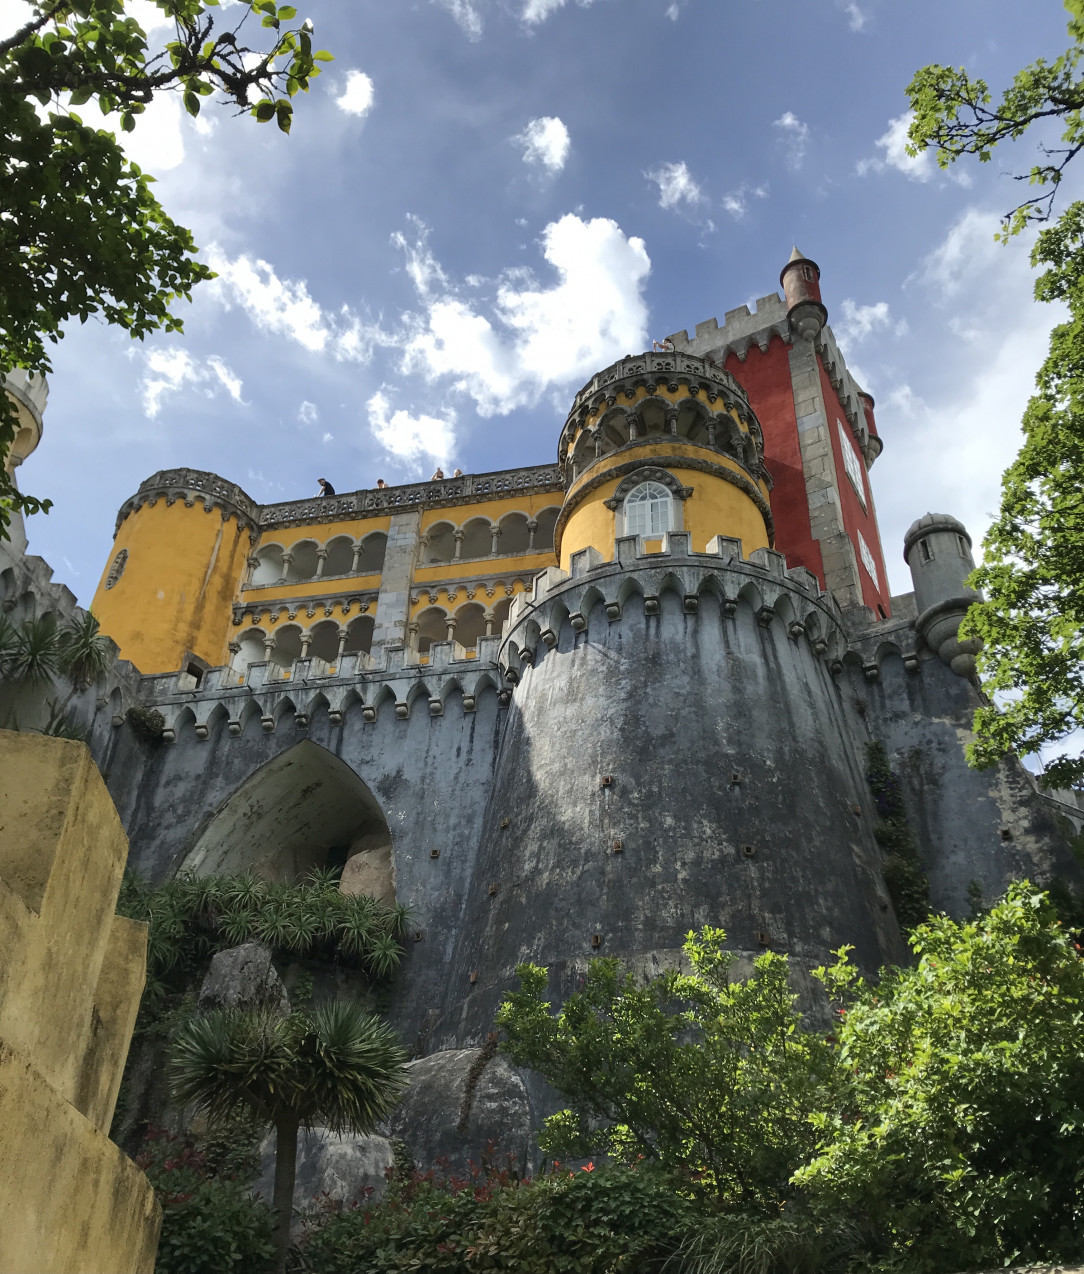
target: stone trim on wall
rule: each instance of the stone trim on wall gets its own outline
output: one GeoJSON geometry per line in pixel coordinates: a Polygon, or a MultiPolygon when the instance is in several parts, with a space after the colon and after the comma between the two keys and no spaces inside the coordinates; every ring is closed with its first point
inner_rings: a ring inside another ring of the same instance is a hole
{"type": "Polygon", "coordinates": [[[616,511],[623,503],[626,497],[640,484],[651,481],[658,483],[666,487],[674,498],[685,501],[693,494],[693,488],[681,485],[671,472],[667,470],[650,465],[634,470],[622,479],[611,498],[603,502],[612,511],[616,511]]]}

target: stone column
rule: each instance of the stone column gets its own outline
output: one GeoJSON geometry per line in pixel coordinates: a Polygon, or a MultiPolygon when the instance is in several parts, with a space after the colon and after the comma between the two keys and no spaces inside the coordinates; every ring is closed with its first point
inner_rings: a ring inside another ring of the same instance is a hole
{"type": "Polygon", "coordinates": [[[454,641],[455,634],[457,627],[457,621],[454,616],[449,616],[446,621],[446,640],[450,643],[454,641]]]}
{"type": "Polygon", "coordinates": [[[528,552],[535,552],[535,538],[538,527],[538,520],[530,519],[527,523],[527,527],[529,535],[528,552]]]}
{"type": "Polygon", "coordinates": [[[455,543],[454,552],[454,560],[460,560],[462,553],[462,545],[464,537],[464,532],[461,528],[457,528],[453,533],[453,538],[455,543]]]}
{"type": "Polygon", "coordinates": [[[325,547],[319,547],[316,551],[317,564],[315,574],[315,578],[319,578],[323,576],[328,555],[328,549],[325,547]]]}
{"type": "Polygon", "coordinates": [[[352,552],[351,573],[356,575],[358,572],[359,560],[362,550],[362,544],[360,540],[352,545],[352,552]]]}
{"type": "Polygon", "coordinates": [[[498,551],[498,542],[502,533],[501,529],[498,525],[494,525],[491,529],[491,555],[497,555],[498,551]]]}
{"type": "Polygon", "coordinates": [[[813,339],[797,335],[788,355],[799,442],[813,537],[820,545],[826,585],[843,608],[862,605],[862,590],[856,551],[844,527],[830,431],[835,421],[829,421],[820,381],[818,357],[813,339]]]}
{"type": "Polygon", "coordinates": [[[303,630],[300,635],[301,655],[302,660],[308,658],[308,654],[312,639],[312,633],[308,630],[303,630]]]}
{"type": "Polygon", "coordinates": [[[394,513],[391,519],[376,611],[372,644],[374,648],[389,643],[406,641],[410,601],[410,592],[414,569],[420,557],[421,543],[420,531],[421,509],[411,509],[394,513]]]}
{"type": "Polygon", "coordinates": [[[292,564],[294,560],[294,555],[288,552],[283,554],[282,561],[283,573],[281,578],[283,582],[288,578],[289,572],[289,568],[292,564]]]}
{"type": "Polygon", "coordinates": [[[337,666],[341,662],[344,653],[344,649],[349,635],[347,627],[344,625],[339,627],[338,632],[339,639],[337,652],[335,661],[337,666]]]}

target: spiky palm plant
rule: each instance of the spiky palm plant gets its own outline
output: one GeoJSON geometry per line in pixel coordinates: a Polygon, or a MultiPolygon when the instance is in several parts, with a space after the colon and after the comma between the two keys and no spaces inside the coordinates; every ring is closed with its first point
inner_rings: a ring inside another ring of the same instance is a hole
{"type": "Polygon", "coordinates": [[[406,1082],[405,1053],[390,1028],[354,1003],[336,1002],[282,1016],[263,1010],[219,1010],[190,1022],[175,1041],[172,1056],[173,1090],[177,1101],[194,1104],[213,1122],[222,1122],[245,1109],[276,1129],[274,1204],[276,1212],[276,1272],[285,1272],[294,1192],[298,1130],[318,1122],[338,1133],[368,1134],[391,1111],[406,1082]]]}
{"type": "Polygon", "coordinates": [[[16,628],[11,650],[6,662],[6,675],[10,680],[37,688],[43,688],[52,684],[61,671],[61,649],[56,617],[50,612],[36,618],[27,620],[16,628]]]}
{"type": "Polygon", "coordinates": [[[111,656],[109,640],[101,634],[99,620],[89,611],[85,611],[81,617],[68,625],[61,631],[58,638],[60,671],[71,680],[73,691],[81,691],[93,684],[109,665],[111,656]]]}

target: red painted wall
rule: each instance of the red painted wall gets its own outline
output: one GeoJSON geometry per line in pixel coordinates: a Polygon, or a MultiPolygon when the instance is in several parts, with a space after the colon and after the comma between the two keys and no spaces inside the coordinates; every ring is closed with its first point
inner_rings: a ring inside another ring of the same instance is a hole
{"type": "Polygon", "coordinates": [[[862,467],[867,507],[863,508],[844,467],[837,420],[841,422],[849,441],[853,436],[846,414],[834,387],[818,358],[822,393],[828,416],[828,425],[834,458],[844,526],[853,543],[858,561],[864,603],[880,618],[878,606],[882,607],[884,616],[890,616],[890,593],[868,477],[860,452],[855,442],[854,450],[862,467]],[[858,537],[859,530],[870,550],[877,568],[879,586],[875,586],[861,560],[858,537]]]}
{"type": "Polygon", "coordinates": [[[765,354],[754,343],[743,362],[732,352],[724,365],[746,392],[751,406],[763,429],[765,449],[765,464],[774,482],[770,498],[776,531],[775,549],[785,555],[788,567],[802,566],[812,571],[824,587],[823,563],[818,542],[812,537],[788,358],[789,348],[778,335],[773,335],[765,354]]]}

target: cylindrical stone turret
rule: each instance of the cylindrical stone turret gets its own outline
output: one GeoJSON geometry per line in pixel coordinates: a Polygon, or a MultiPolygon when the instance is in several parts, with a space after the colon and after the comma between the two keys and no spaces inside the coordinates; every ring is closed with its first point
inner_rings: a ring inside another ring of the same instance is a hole
{"type": "Polygon", "coordinates": [[[614,955],[647,974],[675,963],[686,932],[706,924],[721,926],[745,963],[767,948],[786,951],[799,971],[814,968],[845,941],[856,945],[855,959],[867,970],[899,957],[903,949],[880,868],[861,756],[841,726],[839,692],[830,673],[827,645],[844,642],[837,612],[806,571],[787,573],[779,556],[763,549],[749,563],[687,553],[684,535],[668,555],[641,553],[610,565],[587,556],[570,579],[554,570],[513,611],[503,637],[501,661],[514,688],[495,772],[476,873],[451,971],[441,1039],[460,1044],[484,1039],[501,996],[515,985],[514,967],[524,959],[550,967],[555,1003],[575,989],[591,955],[614,955]]]}
{"type": "Polygon", "coordinates": [[[969,677],[975,673],[975,656],[981,647],[979,639],[959,640],[958,629],[968,608],[982,596],[966,584],[975,567],[971,551],[972,541],[964,525],[950,515],[929,513],[914,522],[905,534],[904,557],[911,571],[918,615],[916,627],[932,650],[960,676],[969,677]]]}
{"type": "Polygon", "coordinates": [[[827,321],[827,311],[822,303],[819,283],[820,271],[816,263],[805,257],[795,245],[788,263],[780,273],[780,283],[783,288],[791,327],[798,336],[808,339],[815,339],[827,321]]]}

